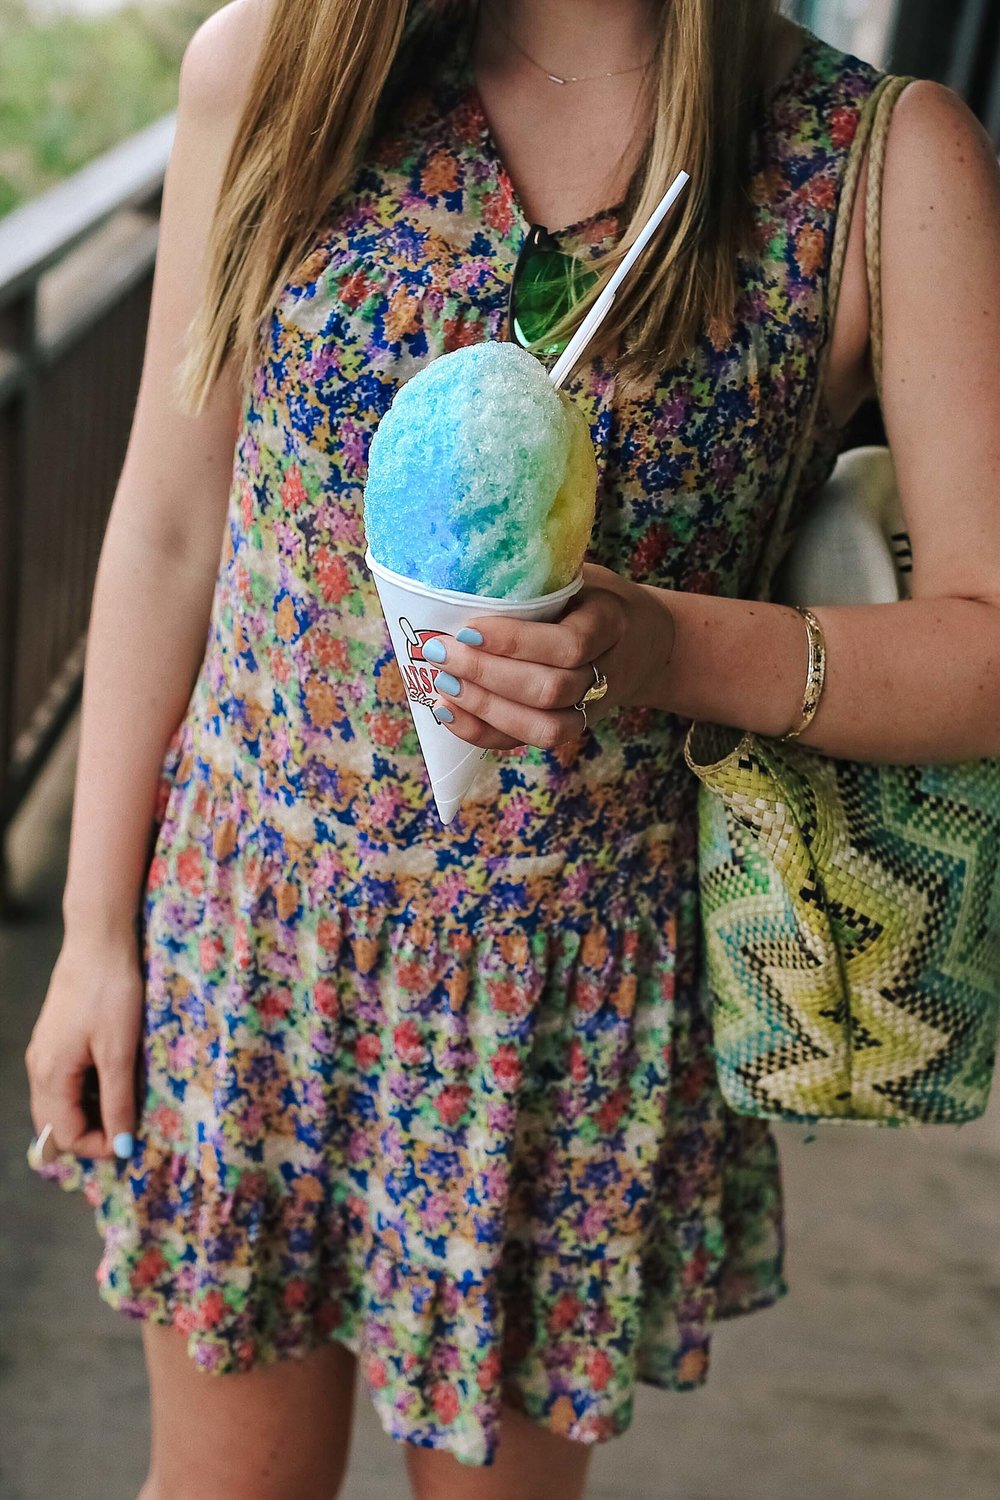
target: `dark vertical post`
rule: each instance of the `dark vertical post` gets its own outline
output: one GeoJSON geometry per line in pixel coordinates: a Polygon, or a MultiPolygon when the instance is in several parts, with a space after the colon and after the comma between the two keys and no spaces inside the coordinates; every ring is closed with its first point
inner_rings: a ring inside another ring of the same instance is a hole
{"type": "Polygon", "coordinates": [[[995,0],[965,0],[946,6],[938,0],[901,0],[890,53],[893,71],[915,74],[945,83],[962,95],[990,132],[995,142],[1000,143],[1000,9],[995,0]]]}
{"type": "Polygon", "coordinates": [[[944,80],[952,59],[956,34],[964,8],[964,0],[956,0],[953,4],[943,5],[940,0],[901,0],[890,51],[890,60],[893,71],[944,80]]]}

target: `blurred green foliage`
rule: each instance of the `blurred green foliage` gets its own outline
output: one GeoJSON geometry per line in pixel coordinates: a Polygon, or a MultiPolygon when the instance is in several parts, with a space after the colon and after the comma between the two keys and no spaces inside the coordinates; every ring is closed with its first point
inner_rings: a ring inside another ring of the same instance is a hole
{"type": "Polygon", "coordinates": [[[178,70],[186,42],[203,18],[219,7],[220,0],[158,0],[154,3],[129,3],[114,11],[95,15],[53,14],[22,0],[0,0],[0,215],[81,167],[96,155],[176,106],[178,70]]]}

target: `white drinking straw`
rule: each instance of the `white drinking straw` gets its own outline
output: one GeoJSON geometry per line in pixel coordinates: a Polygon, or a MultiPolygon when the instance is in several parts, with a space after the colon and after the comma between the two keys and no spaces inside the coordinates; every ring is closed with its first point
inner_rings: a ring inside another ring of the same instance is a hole
{"type": "Polygon", "coordinates": [[[680,171],[660,201],[606,287],[592,307],[550,373],[550,380],[556,388],[561,387],[574,369],[592,338],[610,310],[618,290],[646,246],[690,179],[688,173],[680,171]]]}

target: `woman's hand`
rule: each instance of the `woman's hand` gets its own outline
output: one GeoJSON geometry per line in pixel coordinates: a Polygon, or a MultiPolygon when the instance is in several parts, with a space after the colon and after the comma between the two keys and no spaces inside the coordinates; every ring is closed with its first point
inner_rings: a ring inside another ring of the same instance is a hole
{"type": "Polygon", "coordinates": [[[130,1156],[136,1109],[136,1067],[143,1001],[143,985],[135,937],[125,934],[121,938],[79,939],[67,936],[53,969],[48,990],[25,1056],[31,1091],[31,1112],[37,1133],[51,1123],[51,1140],[59,1150],[90,1157],[130,1156]],[[100,1118],[86,1108],[85,1087],[88,1074],[97,1069],[100,1118]]]}
{"type": "Polygon", "coordinates": [[[426,643],[424,657],[442,663],[434,685],[439,698],[434,712],[456,736],[482,748],[509,749],[527,744],[547,749],[578,738],[585,730],[582,713],[573,707],[596,681],[592,664],[608,678],[608,693],[586,705],[589,727],[616,710],[650,701],[648,686],[669,659],[674,641],[671,615],[650,589],[632,582],[597,564],[584,565],[584,585],[557,623],[526,622],[504,617],[473,617],[463,629],[479,633],[482,644],[471,644],[456,638],[426,643]]]}

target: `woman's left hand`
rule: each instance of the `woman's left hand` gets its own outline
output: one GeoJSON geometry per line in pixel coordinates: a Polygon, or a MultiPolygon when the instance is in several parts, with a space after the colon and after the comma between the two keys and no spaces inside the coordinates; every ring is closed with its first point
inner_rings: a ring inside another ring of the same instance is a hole
{"type": "Polygon", "coordinates": [[[653,590],[632,582],[597,564],[584,564],[584,584],[557,623],[539,623],[494,616],[470,617],[464,627],[480,633],[482,644],[469,644],[449,637],[428,643],[423,652],[430,661],[429,646],[439,645],[444,653],[435,683],[437,717],[443,707],[454,716],[446,725],[458,737],[481,748],[510,749],[526,744],[548,749],[573,740],[616,709],[650,702],[649,686],[668,661],[673,645],[673,624],[668,610],[655,599],[653,590]],[[596,681],[592,663],[608,680],[607,694],[586,704],[587,727],[580,711],[573,707],[596,681]]]}

